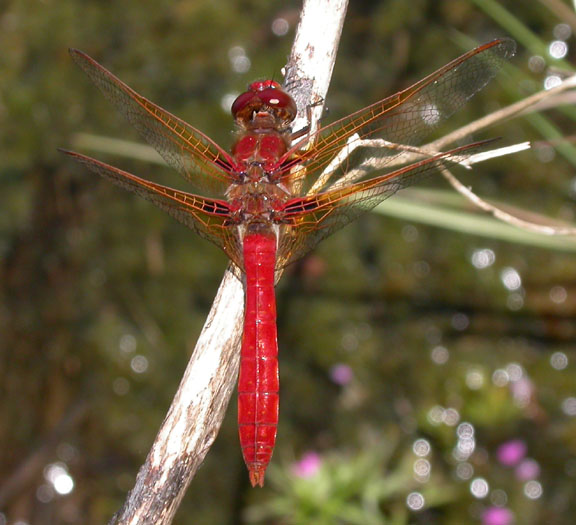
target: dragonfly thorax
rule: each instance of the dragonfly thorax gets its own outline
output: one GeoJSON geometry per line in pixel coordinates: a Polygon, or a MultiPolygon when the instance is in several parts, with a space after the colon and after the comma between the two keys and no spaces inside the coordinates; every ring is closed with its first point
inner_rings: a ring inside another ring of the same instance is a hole
{"type": "Polygon", "coordinates": [[[276,217],[289,197],[289,194],[279,185],[267,182],[260,181],[257,182],[235,185],[230,189],[227,195],[230,204],[233,211],[233,222],[247,224],[251,223],[274,222],[276,217]]]}
{"type": "Polygon", "coordinates": [[[259,180],[258,173],[263,173],[272,174],[278,170],[279,166],[279,161],[287,151],[290,144],[290,139],[289,134],[279,132],[271,128],[269,129],[243,132],[231,149],[232,154],[237,163],[235,167],[236,171],[246,176],[251,180],[259,180]]]}

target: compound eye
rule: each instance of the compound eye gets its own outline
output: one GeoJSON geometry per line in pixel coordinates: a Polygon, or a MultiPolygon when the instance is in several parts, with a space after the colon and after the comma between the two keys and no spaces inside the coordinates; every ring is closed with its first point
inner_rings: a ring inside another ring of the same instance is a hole
{"type": "Polygon", "coordinates": [[[251,83],[247,91],[238,96],[232,105],[231,110],[233,117],[237,120],[246,122],[252,119],[253,114],[263,111],[273,113],[274,116],[286,122],[290,122],[295,118],[297,111],[296,104],[290,95],[283,90],[277,82],[269,80],[251,83]]]}
{"type": "Polygon", "coordinates": [[[238,96],[233,103],[231,108],[231,112],[234,118],[237,118],[239,114],[243,112],[246,108],[252,105],[251,103],[254,103],[258,96],[252,91],[246,91],[238,96]]]}
{"type": "Polygon", "coordinates": [[[281,90],[277,88],[268,88],[263,90],[258,93],[258,97],[262,100],[263,103],[272,107],[285,107],[290,104],[291,100],[292,100],[290,96],[281,90]]]}

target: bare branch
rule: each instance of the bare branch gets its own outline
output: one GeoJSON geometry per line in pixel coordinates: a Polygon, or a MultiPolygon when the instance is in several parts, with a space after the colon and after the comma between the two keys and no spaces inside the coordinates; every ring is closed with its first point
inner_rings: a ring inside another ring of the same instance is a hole
{"type": "Polygon", "coordinates": [[[294,44],[286,68],[285,85],[295,100],[299,109],[297,118],[294,122],[294,130],[308,127],[308,132],[312,133],[316,130],[323,111],[324,102],[331,78],[348,3],[348,0],[308,0],[304,2],[301,19],[297,31],[294,44]],[[293,86],[298,89],[289,90],[293,86]]]}
{"type": "Polygon", "coordinates": [[[472,165],[492,159],[524,151],[531,148],[531,142],[524,142],[516,144],[478,153],[470,157],[460,164],[468,167],[472,165]]]}
{"type": "Polygon", "coordinates": [[[124,505],[110,523],[135,524],[147,523],[164,524],[170,523],[191,480],[202,462],[217,434],[234,387],[239,361],[238,349],[241,336],[243,305],[243,295],[242,284],[231,272],[227,270],[210,313],[168,413],[153,444],[146,461],[138,473],[135,485],[124,505]]]}

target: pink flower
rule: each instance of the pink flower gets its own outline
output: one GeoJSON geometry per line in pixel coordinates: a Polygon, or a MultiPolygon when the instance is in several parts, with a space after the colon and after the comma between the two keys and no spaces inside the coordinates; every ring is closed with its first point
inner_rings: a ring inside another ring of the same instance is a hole
{"type": "Polygon", "coordinates": [[[516,465],[526,456],[527,448],[525,442],[518,440],[512,440],[501,444],[497,451],[497,457],[501,464],[511,467],[516,465]]]}
{"type": "Polygon", "coordinates": [[[348,384],[352,380],[353,376],[353,372],[350,366],[343,364],[337,364],[331,368],[330,373],[331,378],[333,382],[337,384],[342,386],[348,384]]]}
{"type": "Polygon", "coordinates": [[[313,451],[309,451],[304,454],[300,460],[293,465],[292,470],[294,474],[298,477],[303,478],[310,478],[314,476],[319,470],[321,466],[321,456],[317,453],[313,451]]]}
{"type": "Polygon", "coordinates": [[[519,480],[524,481],[532,480],[538,477],[540,473],[540,467],[537,461],[530,459],[525,459],[515,468],[515,475],[519,480]]]}
{"type": "Polygon", "coordinates": [[[494,507],[489,507],[483,512],[482,517],[482,525],[511,525],[514,521],[514,516],[511,510],[506,508],[494,507]]]}

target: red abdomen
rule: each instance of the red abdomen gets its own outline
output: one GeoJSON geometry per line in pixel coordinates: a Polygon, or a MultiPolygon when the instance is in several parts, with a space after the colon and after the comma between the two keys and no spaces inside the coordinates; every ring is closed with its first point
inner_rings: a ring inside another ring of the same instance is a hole
{"type": "Polygon", "coordinates": [[[248,468],[252,485],[263,485],[265,471],[272,455],[276,437],[279,403],[278,351],[276,325],[276,310],[274,288],[274,274],[276,255],[276,237],[272,234],[258,233],[245,235],[243,244],[244,266],[246,277],[246,297],[244,327],[238,388],[238,417],[240,442],[245,462],[248,468]]]}

